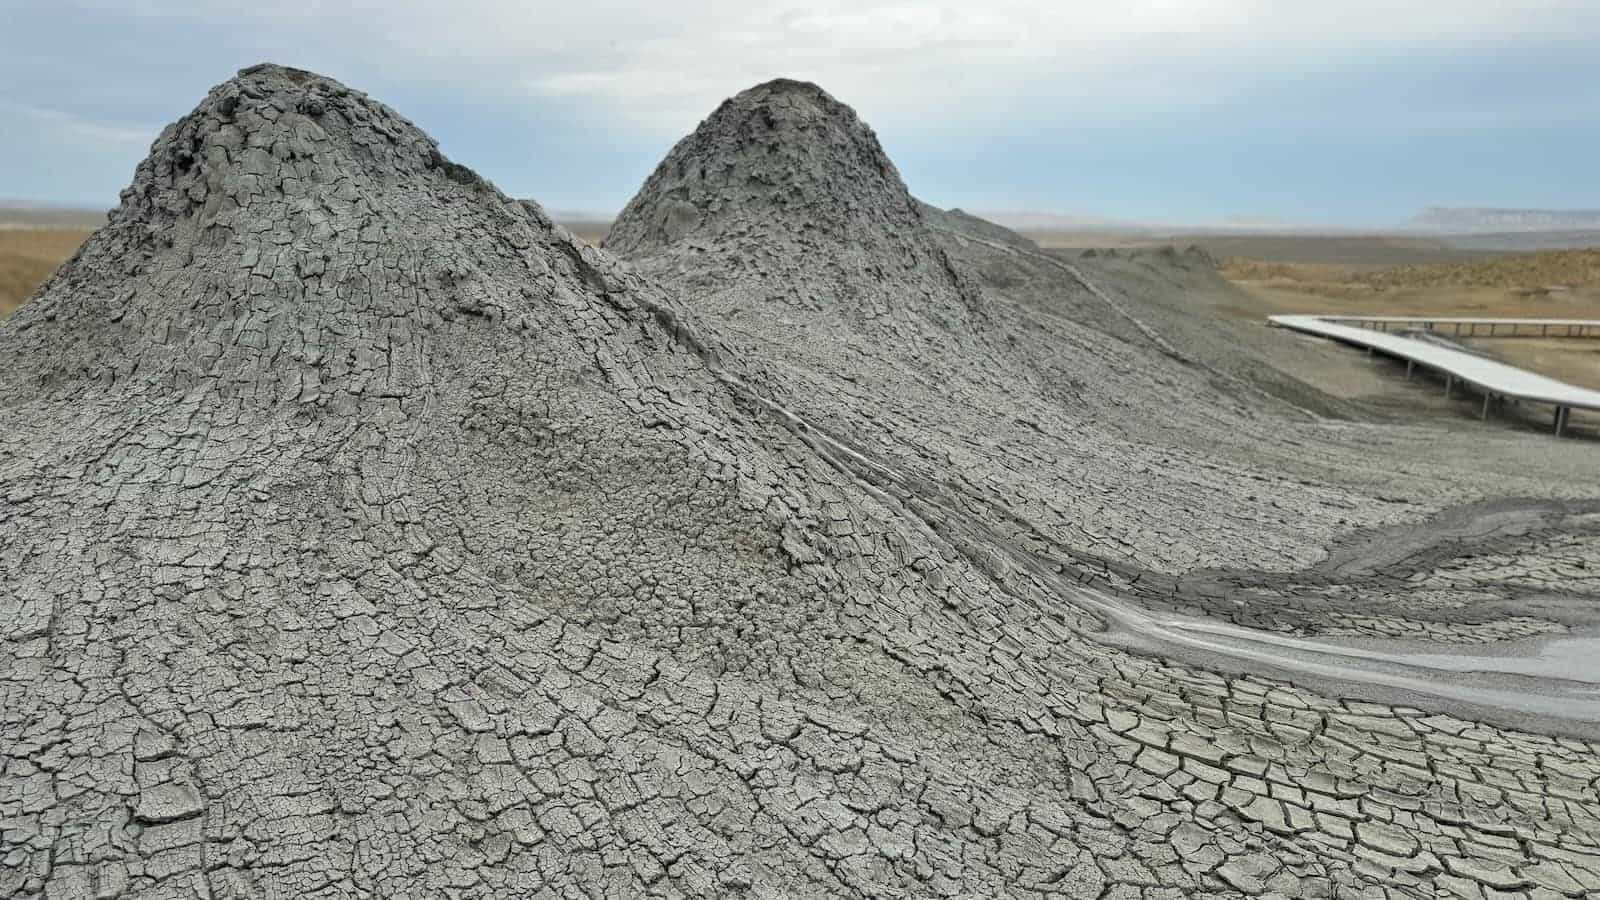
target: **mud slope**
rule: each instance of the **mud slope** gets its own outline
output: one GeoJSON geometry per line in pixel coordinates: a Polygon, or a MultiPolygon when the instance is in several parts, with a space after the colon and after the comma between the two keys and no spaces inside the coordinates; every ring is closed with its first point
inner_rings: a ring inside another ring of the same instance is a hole
{"type": "MultiPolygon", "coordinates": [[[[1090,604],[1063,575],[995,534],[962,495],[856,453],[766,384],[777,369],[681,309],[674,298],[441,156],[432,141],[388,108],[317,75],[264,65],[239,74],[162,134],[109,223],[0,333],[0,590],[0,894],[9,897],[739,897],[1405,895],[1533,886],[1573,896],[1600,877],[1593,744],[1376,704],[1340,701],[1258,677],[1227,677],[1102,645],[1090,604]]],[[[1331,568],[1360,571],[1438,555],[1437,547],[1383,554],[1355,544],[1331,568]]],[[[1566,509],[1493,515],[1505,552],[1566,509]]],[[[911,283],[958,284],[923,271],[911,283]]]]}
{"type": "MultiPolygon", "coordinates": [[[[1204,259],[1186,256],[1139,271],[1112,261],[1067,262],[946,219],[931,228],[865,124],[817,87],[782,81],[751,88],[723,104],[673,150],[616,222],[606,243],[709,319],[756,371],[765,389],[869,456],[929,484],[940,484],[986,511],[996,526],[1066,551],[1094,571],[1103,559],[1173,574],[1204,566],[1288,571],[1316,563],[1329,543],[1350,530],[1420,520],[1450,504],[1485,499],[1480,468],[1430,460],[1433,438],[1399,429],[1377,435],[1318,419],[1349,412],[1311,388],[1276,377],[1265,362],[1241,353],[1240,338],[1204,324],[1205,309],[1182,309],[1200,282],[1226,290],[1204,259]],[[872,278],[860,277],[859,248],[912,247],[920,270],[882,264],[872,278]],[[968,327],[941,332],[921,315],[930,305],[937,310],[972,310],[968,327]],[[923,323],[888,335],[862,321],[923,323]],[[802,285],[807,302],[794,301],[793,285],[802,285]],[[1418,460],[1397,471],[1395,456],[1418,460]]],[[[1490,440],[1475,448],[1511,475],[1494,486],[1508,494],[1536,496],[1576,482],[1577,456],[1529,455],[1521,442],[1490,440]]]]}
{"type": "MultiPolygon", "coordinates": [[[[1492,654],[1539,653],[1506,640],[1587,627],[1596,594],[1585,584],[1563,585],[1553,573],[1595,562],[1592,504],[1559,507],[1514,501],[1485,509],[1456,505],[1492,496],[1584,494],[1584,451],[1501,436],[1328,421],[1328,413],[1356,414],[1310,388],[1277,382],[1267,354],[1240,335],[1209,325],[1206,304],[1227,303],[1227,291],[1202,255],[1177,254],[1068,262],[957,221],[903,225],[944,246],[957,283],[982,280],[973,333],[927,349],[846,330],[851,310],[838,308],[860,283],[810,304],[762,303],[777,291],[767,260],[784,259],[783,276],[823,284],[851,252],[848,242],[812,241],[801,254],[787,249],[814,230],[791,211],[828,206],[796,201],[822,182],[816,163],[859,178],[849,162],[877,150],[871,133],[829,103],[838,121],[826,128],[792,130],[792,140],[846,133],[854,138],[767,155],[815,161],[805,169],[769,167],[747,186],[744,171],[716,154],[748,155],[750,148],[708,135],[742,133],[728,121],[780,121],[795,86],[784,83],[745,91],[708,118],[647,183],[607,241],[710,317],[726,340],[759,365],[764,387],[841,445],[863,480],[896,494],[1002,583],[1015,585],[1019,568],[1045,591],[1046,608],[1099,608],[1066,579],[1088,580],[1146,608],[1175,611],[1180,633],[1232,635],[1219,619],[1268,633],[1413,640],[1423,645],[1493,644],[1492,654]],[[1380,565],[1323,571],[1330,549],[1374,540],[1423,548],[1380,565]],[[716,183],[674,200],[684,236],[651,225],[667,201],[653,193],[685,170],[716,183]],[[731,226],[717,206],[726,195],[752,203],[731,226]],[[752,246],[753,223],[769,214],[785,226],[758,231],[777,245],[752,246]],[[1510,534],[1495,523],[1504,516],[1526,523],[1510,534]],[[1496,555],[1491,566],[1469,562],[1484,551],[1496,555]]],[[[1176,801],[1209,826],[1232,815],[1302,839],[1319,867],[1344,858],[1359,866],[1371,890],[1426,894],[1440,886],[1469,897],[1496,878],[1445,856],[1482,851],[1434,837],[1367,845],[1324,810],[1307,772],[1343,771],[1354,747],[1369,742],[1380,756],[1433,716],[1358,703],[1363,720],[1350,732],[1343,712],[1319,711],[1306,734],[1266,732],[1296,757],[1279,776],[1284,794],[1306,790],[1306,805],[1235,794],[1239,780],[1176,801]]],[[[1272,886],[1282,867],[1230,869],[1227,886],[1242,893],[1323,891],[1329,883],[1294,876],[1272,886]]],[[[1243,721],[1211,717],[1205,701],[1180,688],[1170,705],[1221,729],[1201,741],[1208,746],[1255,729],[1243,721]]],[[[1364,650],[1345,653],[1330,682],[1303,666],[1289,676],[1347,696],[1363,693],[1346,679],[1364,665],[1364,650]]],[[[922,283],[903,284],[891,272],[876,281],[871,309],[916,308],[922,283]]],[[[1177,762],[1176,784],[1191,784],[1177,739],[1162,724],[1149,763],[1177,762]]],[[[1410,763],[1434,773],[1455,765],[1444,746],[1425,739],[1410,763]]],[[[1431,814],[1383,819],[1426,835],[1449,834],[1453,826],[1431,814]]],[[[1523,739],[1477,724],[1478,746],[1492,757],[1523,739]]],[[[898,209],[904,185],[884,175],[876,188],[850,187],[898,209]]],[[[1147,696],[1162,696],[1167,677],[1186,684],[1194,670],[1163,666],[1147,696]]],[[[1289,656],[1314,657],[1328,646],[1288,640],[1273,670],[1289,656]]],[[[1589,810],[1597,772],[1586,764],[1572,771],[1589,810]]],[[[1467,682],[1436,667],[1416,676],[1454,691],[1467,682]]],[[[1068,896],[1099,894],[1097,884],[1063,889],[1068,896]]],[[[1473,778],[1443,789],[1476,794],[1473,778]]],[[[1212,656],[1208,663],[1233,668],[1241,658],[1212,656]]],[[[1545,788],[1530,788],[1524,801],[1543,802],[1545,788]]],[[[1378,648],[1374,658],[1403,659],[1406,654],[1378,648]]],[[[1196,658],[1171,644],[1146,648],[1196,658]]],[[[864,229],[885,216],[857,216],[864,229]]],[[[1508,866],[1501,888],[1518,882],[1508,866]]]]}
{"type": "MultiPolygon", "coordinates": [[[[895,822],[929,818],[898,779],[930,783],[913,746],[886,757],[861,726],[941,705],[953,722],[965,714],[913,673],[940,658],[962,697],[962,619],[946,609],[984,604],[993,587],[845,479],[739,387],[714,346],[663,296],[440,154],[433,142],[394,112],[329,80],[295,70],[259,66],[216,88],[195,111],[163,132],[107,226],[0,332],[0,498],[5,841],[0,895],[535,896],[542,890],[705,895],[759,882],[806,897],[915,880],[913,867],[849,871],[814,842],[855,840],[845,796],[881,796],[895,822]],[[953,621],[909,647],[918,617],[953,621]]],[[[961,876],[994,888],[1005,876],[987,863],[961,876]]],[[[943,729],[903,729],[926,741],[943,729]]]]}
{"type": "MultiPolygon", "coordinates": [[[[852,446],[927,483],[961,475],[978,484],[1000,480],[999,493],[1077,492],[1061,482],[1079,478],[1115,491],[1116,476],[1095,477],[1079,468],[1096,434],[1062,447],[1055,436],[1095,428],[1099,413],[1126,402],[1060,365],[1063,354],[1109,358],[1122,352],[1113,339],[1093,331],[1048,335],[993,308],[966,267],[955,265],[872,133],[854,112],[814,85],[781,80],[752,88],[727,101],[676,146],[618,218],[604,246],[627,257],[638,270],[672,287],[749,361],[763,388],[852,446]],[[1038,445],[1040,430],[1051,436],[1040,456],[1025,460],[1017,448],[1038,445]]],[[[1179,366],[1157,364],[1148,370],[1126,365],[1127,376],[1147,395],[1175,376],[1220,406],[1238,405],[1179,366]]],[[[1047,523],[1069,542],[1079,517],[1047,523]]]]}

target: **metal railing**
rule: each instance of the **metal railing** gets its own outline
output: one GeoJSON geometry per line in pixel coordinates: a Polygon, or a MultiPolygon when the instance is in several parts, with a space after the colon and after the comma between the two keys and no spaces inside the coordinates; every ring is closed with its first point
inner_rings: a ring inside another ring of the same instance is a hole
{"type": "Polygon", "coordinates": [[[1600,338],[1600,320],[1537,318],[1499,318],[1416,316],[1341,316],[1318,316],[1325,321],[1385,332],[1392,331],[1424,330],[1436,333],[1465,337],[1600,338]]]}

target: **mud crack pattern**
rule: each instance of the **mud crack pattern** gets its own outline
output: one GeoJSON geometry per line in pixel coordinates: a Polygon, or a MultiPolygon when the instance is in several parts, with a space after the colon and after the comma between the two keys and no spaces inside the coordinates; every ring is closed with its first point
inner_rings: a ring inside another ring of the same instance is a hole
{"type": "MultiPolygon", "coordinates": [[[[1115,468],[1040,436],[1071,420],[1079,440],[1108,440],[1125,422],[1097,406],[1110,388],[1068,389],[1038,366],[1076,354],[1140,352],[1088,327],[1041,335],[1003,295],[982,293],[928,233],[895,238],[950,271],[907,270],[952,304],[930,318],[884,296],[883,354],[906,352],[884,336],[914,328],[927,366],[885,356],[895,379],[955,384],[944,407],[917,391],[873,404],[872,358],[825,371],[814,346],[778,350],[695,299],[711,295],[657,282],[569,238],[535,206],[506,199],[382,104],[317,75],[268,65],[240,72],[162,134],[106,228],[0,331],[0,705],[0,895],[20,897],[811,897],[1582,896],[1600,881],[1596,746],[1422,711],[1331,699],[1287,684],[1123,653],[1094,639],[1099,620],[977,537],[1005,535],[1044,553],[1125,541],[1127,566],[1183,574],[1193,558],[1264,571],[1312,567],[1333,513],[1303,528],[1233,515],[1235,545],[1200,530],[1186,551],[1162,551],[1151,512],[1095,517],[1120,501],[1073,488],[1115,468]],[[936,353],[938,329],[960,326],[980,368],[1030,386],[999,420],[972,367],[936,353]]],[[[1196,504],[1251,480],[1222,450],[1178,456],[1130,435],[1115,492],[1141,490],[1140,464],[1194,475],[1196,504]]],[[[1381,528],[1443,503],[1379,504],[1344,486],[1309,485],[1289,499],[1322,501],[1355,526],[1381,528]]],[[[1196,377],[1171,360],[1130,367],[1129,382],[1196,377]]],[[[862,160],[859,128],[830,117],[818,126],[862,160]]],[[[1509,542],[1479,562],[1498,579],[1527,552],[1509,542]]],[[[1439,569],[1442,586],[1483,580],[1471,565],[1439,569]]],[[[863,197],[904,192],[891,168],[863,197]]],[[[1561,459],[1525,467],[1528,485],[1561,459]]]]}

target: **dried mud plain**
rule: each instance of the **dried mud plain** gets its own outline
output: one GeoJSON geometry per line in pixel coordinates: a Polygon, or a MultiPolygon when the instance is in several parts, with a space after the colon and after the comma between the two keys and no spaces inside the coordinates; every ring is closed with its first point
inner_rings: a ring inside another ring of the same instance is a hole
{"type": "Polygon", "coordinates": [[[1020,234],[915,201],[866,122],[818,86],[779,79],[733,96],[673,149],[595,246],[443,155],[425,131],[376,100],[315,73],[262,64],[221,83],[157,140],[111,219],[0,330],[0,894],[18,897],[530,897],[1551,898],[1592,896],[1600,885],[1600,678],[1600,498],[1592,423],[1568,439],[1396,398],[1419,389],[1353,352],[1265,328],[1258,309],[1290,302],[1226,280],[1203,248],[1043,249],[1020,234]]]}

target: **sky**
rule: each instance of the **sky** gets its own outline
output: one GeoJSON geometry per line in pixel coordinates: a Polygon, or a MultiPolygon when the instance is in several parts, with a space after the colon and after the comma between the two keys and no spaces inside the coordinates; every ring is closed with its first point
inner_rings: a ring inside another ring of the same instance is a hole
{"type": "Polygon", "coordinates": [[[728,95],[779,75],[816,81],[871,123],[914,194],[936,205],[982,211],[1032,211],[1133,221],[1202,225],[1237,218],[1346,226],[1394,225],[1427,206],[1600,209],[1600,0],[1337,0],[1129,0],[933,3],[713,0],[642,3],[473,0],[419,3],[371,0],[114,0],[0,0],[0,199],[110,208],[156,134],[239,68],[267,60],[327,74],[390,105],[439,140],[446,154],[504,189],[557,210],[608,214],[621,208],[667,151],[728,95]]]}

